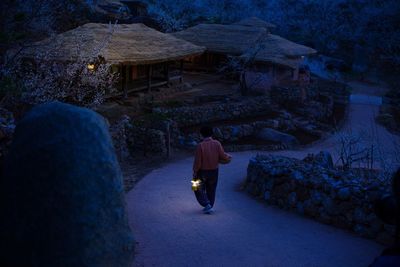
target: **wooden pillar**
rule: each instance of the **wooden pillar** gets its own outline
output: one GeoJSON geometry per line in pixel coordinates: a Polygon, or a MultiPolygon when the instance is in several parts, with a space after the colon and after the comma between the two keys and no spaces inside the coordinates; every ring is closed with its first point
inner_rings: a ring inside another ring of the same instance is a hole
{"type": "Polygon", "coordinates": [[[118,68],[118,73],[120,77],[120,90],[122,91],[124,90],[124,86],[125,82],[124,77],[123,65],[119,65],[118,68]]]}
{"type": "Polygon", "coordinates": [[[170,78],[169,67],[169,62],[165,62],[164,64],[165,78],[168,84],[170,82],[170,78]]]}
{"type": "Polygon", "coordinates": [[[128,77],[128,81],[130,81],[130,83],[133,79],[132,73],[133,71],[133,67],[131,64],[129,67],[128,65],[127,72],[128,72],[128,76],[126,77],[128,77]]]}
{"type": "Polygon", "coordinates": [[[123,92],[123,98],[126,99],[128,94],[127,93],[128,87],[128,70],[127,66],[123,65],[121,67],[121,75],[122,77],[121,84],[123,92]]]}
{"type": "Polygon", "coordinates": [[[128,98],[128,91],[129,83],[131,79],[129,78],[131,78],[130,69],[131,69],[130,66],[126,66],[125,70],[126,74],[125,73],[126,81],[125,86],[124,97],[125,99],[128,98]]]}
{"type": "Polygon", "coordinates": [[[183,64],[184,64],[183,60],[180,60],[180,77],[179,80],[181,84],[183,81],[183,64]]]}
{"type": "Polygon", "coordinates": [[[148,92],[151,92],[152,75],[152,65],[148,65],[147,80],[147,86],[148,92]]]}

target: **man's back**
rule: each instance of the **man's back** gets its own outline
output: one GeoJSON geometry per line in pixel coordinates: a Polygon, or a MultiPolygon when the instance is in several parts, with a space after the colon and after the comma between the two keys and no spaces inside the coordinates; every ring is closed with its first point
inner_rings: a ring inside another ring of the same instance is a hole
{"type": "Polygon", "coordinates": [[[211,138],[205,138],[197,147],[195,157],[194,168],[195,172],[201,169],[204,170],[212,170],[217,169],[219,164],[219,160],[224,159],[228,159],[229,155],[225,153],[222,146],[220,142],[211,138]]]}

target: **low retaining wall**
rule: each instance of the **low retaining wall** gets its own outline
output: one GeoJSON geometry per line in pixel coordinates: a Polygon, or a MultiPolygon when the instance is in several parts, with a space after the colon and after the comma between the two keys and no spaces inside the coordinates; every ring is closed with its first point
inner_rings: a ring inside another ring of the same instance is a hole
{"type": "Polygon", "coordinates": [[[387,244],[393,242],[395,230],[394,226],[384,224],[374,213],[374,203],[384,193],[390,192],[390,186],[379,183],[370,178],[361,177],[354,172],[344,172],[334,168],[329,153],[321,153],[316,156],[310,156],[303,160],[299,160],[280,156],[270,156],[259,155],[251,159],[248,166],[246,184],[245,189],[253,195],[261,198],[268,203],[287,210],[292,210],[298,213],[315,219],[321,222],[350,230],[361,236],[374,239],[381,243],[387,244]]]}
{"type": "Polygon", "coordinates": [[[212,122],[225,120],[229,120],[267,114],[273,110],[269,97],[256,97],[238,102],[220,103],[210,104],[206,106],[182,107],[169,109],[163,108],[157,108],[153,110],[153,112],[167,117],[178,123],[180,127],[199,125],[212,122]]]}

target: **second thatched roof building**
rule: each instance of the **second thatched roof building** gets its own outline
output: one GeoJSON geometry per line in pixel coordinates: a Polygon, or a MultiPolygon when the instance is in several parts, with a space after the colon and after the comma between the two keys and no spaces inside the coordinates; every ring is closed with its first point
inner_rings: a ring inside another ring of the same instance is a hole
{"type": "Polygon", "coordinates": [[[228,25],[212,24],[201,24],[173,34],[175,36],[197,45],[206,47],[206,53],[201,56],[195,57],[191,59],[193,68],[207,69],[214,68],[224,63],[228,56],[251,57],[255,71],[259,72],[270,73],[273,80],[283,80],[287,79],[297,80],[300,67],[305,57],[316,53],[317,51],[309,47],[298,44],[276,35],[270,33],[270,30],[276,26],[257,18],[248,18],[233,24],[228,25]]]}

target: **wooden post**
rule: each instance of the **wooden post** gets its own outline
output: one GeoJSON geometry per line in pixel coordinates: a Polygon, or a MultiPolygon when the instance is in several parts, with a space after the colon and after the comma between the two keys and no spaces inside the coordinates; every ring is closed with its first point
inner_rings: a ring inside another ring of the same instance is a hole
{"type": "Polygon", "coordinates": [[[127,97],[127,67],[125,65],[121,65],[120,70],[121,68],[121,77],[122,75],[121,84],[123,92],[123,98],[126,99],[127,97]]]}
{"type": "Polygon", "coordinates": [[[183,62],[184,64],[183,60],[180,60],[180,78],[179,79],[181,84],[183,81],[183,62]]]}
{"type": "Polygon", "coordinates": [[[148,82],[147,86],[148,92],[151,92],[151,88],[152,76],[152,65],[149,65],[148,67],[147,78],[147,82],[148,82]]]}
{"type": "Polygon", "coordinates": [[[125,66],[125,79],[124,94],[124,98],[127,99],[128,97],[128,87],[130,79],[130,73],[129,75],[130,66],[125,66]]]}
{"type": "Polygon", "coordinates": [[[169,62],[165,62],[164,66],[165,74],[165,78],[168,84],[169,84],[170,80],[169,66],[169,62]]]}
{"type": "Polygon", "coordinates": [[[120,90],[123,91],[124,89],[124,85],[125,83],[124,78],[123,65],[119,65],[118,68],[118,73],[120,76],[120,90]]]}
{"type": "Polygon", "coordinates": [[[133,79],[132,73],[133,71],[133,67],[134,66],[130,65],[128,67],[127,73],[128,71],[128,75],[127,78],[128,76],[128,81],[132,81],[133,79]]]}

